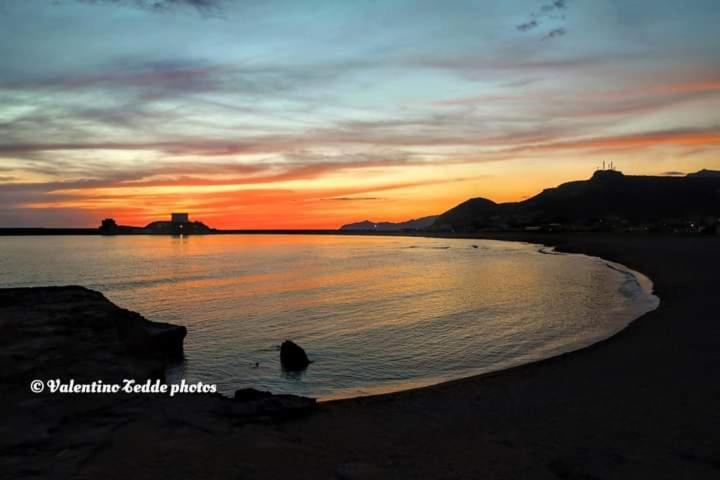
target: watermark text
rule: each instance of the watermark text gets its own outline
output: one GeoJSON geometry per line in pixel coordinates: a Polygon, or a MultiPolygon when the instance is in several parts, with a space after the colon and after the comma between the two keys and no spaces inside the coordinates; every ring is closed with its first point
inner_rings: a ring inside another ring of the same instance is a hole
{"type": "Polygon", "coordinates": [[[167,394],[172,397],[178,394],[217,393],[217,386],[213,384],[206,384],[202,382],[190,383],[183,379],[180,383],[167,384],[157,380],[147,380],[143,382],[138,382],[133,379],[125,379],[120,383],[106,383],[100,380],[87,383],[77,382],[73,379],[65,381],[58,379],[41,380],[37,379],[30,382],[30,390],[34,393],[43,393],[41,392],[68,394],[94,394],[98,393],[113,394],[121,393],[132,394],[167,394]]]}

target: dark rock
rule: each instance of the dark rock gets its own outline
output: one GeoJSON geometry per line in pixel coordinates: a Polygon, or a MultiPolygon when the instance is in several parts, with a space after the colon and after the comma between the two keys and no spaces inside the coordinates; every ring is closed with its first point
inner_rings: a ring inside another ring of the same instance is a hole
{"type": "Polygon", "coordinates": [[[0,372],[0,385],[27,390],[28,383],[35,378],[45,379],[52,378],[74,379],[78,382],[101,380],[108,382],[131,378],[139,382],[149,379],[164,378],[165,369],[172,362],[182,358],[185,327],[149,321],[138,314],[115,306],[100,293],[81,287],[80,286],[0,289],[0,365],[6,366],[0,372]]]}
{"type": "MultiPolygon", "coordinates": [[[[180,439],[189,432],[199,432],[203,435],[230,435],[238,425],[263,422],[278,422],[310,413],[317,405],[315,399],[289,395],[280,395],[249,389],[238,391],[235,400],[216,393],[173,396],[119,393],[111,394],[50,394],[47,388],[40,394],[32,393],[29,387],[31,380],[58,379],[66,383],[71,379],[80,384],[101,381],[105,384],[122,383],[124,379],[135,379],[138,383],[163,378],[170,359],[182,356],[182,340],[186,333],[185,328],[147,321],[139,315],[114,305],[99,292],[74,286],[62,287],[0,289],[0,411],[4,413],[0,426],[0,478],[101,478],[97,471],[88,474],[83,470],[90,460],[104,454],[117,438],[129,438],[130,444],[149,445],[180,439]]],[[[180,440],[174,447],[164,443],[166,451],[185,452],[180,440]]]]}
{"type": "Polygon", "coordinates": [[[291,341],[287,340],[281,344],[280,353],[282,367],[286,370],[296,371],[305,369],[310,363],[305,351],[298,345],[291,341]]]}
{"type": "Polygon", "coordinates": [[[274,396],[271,392],[263,391],[252,388],[243,388],[245,389],[240,389],[235,392],[234,397],[234,401],[254,401],[263,399],[274,396]]]}
{"type": "Polygon", "coordinates": [[[267,420],[276,420],[296,417],[304,414],[315,408],[317,405],[316,399],[312,398],[286,394],[273,394],[252,389],[242,389],[240,395],[236,391],[235,401],[228,414],[237,419],[248,422],[253,422],[267,420]]]}
{"type": "Polygon", "coordinates": [[[173,361],[183,360],[183,341],[187,333],[186,327],[164,323],[148,321],[140,315],[134,312],[126,311],[124,318],[118,317],[115,322],[119,337],[125,344],[130,351],[141,354],[157,355],[173,361]]]}

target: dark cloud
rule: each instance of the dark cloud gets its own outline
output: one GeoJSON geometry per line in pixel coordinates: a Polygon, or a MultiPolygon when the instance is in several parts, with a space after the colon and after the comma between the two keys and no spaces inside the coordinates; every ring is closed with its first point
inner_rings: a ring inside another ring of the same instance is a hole
{"type": "Polygon", "coordinates": [[[174,97],[180,94],[212,93],[232,91],[248,95],[270,95],[301,88],[311,82],[336,78],[345,67],[341,65],[322,67],[301,67],[263,66],[253,67],[238,65],[214,65],[198,61],[176,60],[159,62],[118,61],[86,72],[71,72],[61,75],[56,75],[34,78],[20,77],[13,79],[6,77],[0,83],[0,88],[11,90],[59,91],[84,92],[95,90],[110,91],[115,95],[127,92],[133,92],[140,98],[144,100],[174,97]]]}
{"type": "Polygon", "coordinates": [[[544,38],[549,39],[562,36],[567,34],[567,30],[565,28],[559,27],[561,28],[556,28],[551,30],[546,34],[544,38]]]}
{"type": "Polygon", "coordinates": [[[538,10],[531,15],[536,16],[549,15],[556,11],[563,10],[567,9],[567,0],[555,0],[551,2],[541,5],[538,10]]]}
{"type": "Polygon", "coordinates": [[[531,30],[538,27],[539,23],[535,20],[531,20],[531,21],[520,24],[516,26],[517,30],[524,32],[531,30]]]}
{"type": "MultiPolygon", "coordinates": [[[[219,13],[224,0],[75,0],[76,2],[88,4],[126,6],[131,6],[148,10],[160,12],[169,11],[178,8],[193,8],[204,14],[219,13]]],[[[64,3],[56,0],[54,3],[59,4],[64,3]]]]}
{"type": "Polygon", "coordinates": [[[513,56],[511,51],[502,58],[483,58],[467,55],[439,57],[418,57],[407,60],[403,63],[411,67],[423,67],[431,69],[444,70],[470,80],[487,81],[490,75],[506,79],[505,72],[512,72],[520,74],[526,72],[538,75],[549,73],[566,72],[570,73],[583,70],[604,69],[610,66],[616,66],[622,63],[635,62],[643,57],[633,52],[625,52],[613,54],[589,56],[580,56],[546,59],[520,55],[513,56]]]}
{"type": "MultiPolygon", "coordinates": [[[[30,78],[4,76],[0,81],[0,104],[23,113],[0,122],[0,151],[18,158],[35,158],[38,152],[65,150],[153,150],[175,155],[187,153],[186,143],[194,143],[199,155],[226,155],[269,151],[266,143],[254,145],[247,142],[185,141],[181,132],[199,131],[227,132],[243,132],[245,136],[277,130],[287,132],[277,124],[307,123],[313,111],[331,103],[327,89],[320,88],[336,80],[347,71],[345,64],[284,66],[280,65],[213,65],[198,61],[170,60],[163,62],[116,61],[98,68],[30,78]],[[277,113],[276,102],[283,102],[283,110],[277,113]],[[27,108],[30,97],[34,108],[27,108]],[[152,139],[170,139],[165,142],[152,139]]],[[[285,140],[279,136],[274,138],[280,151],[285,140]]]]}
{"type": "MultiPolygon", "coordinates": [[[[173,135],[153,141],[94,141],[90,138],[73,141],[50,142],[31,139],[0,144],[0,155],[10,158],[31,160],[44,168],[63,169],[68,167],[57,164],[58,151],[72,159],[71,151],[80,154],[87,151],[96,154],[101,151],[154,152],[167,157],[228,157],[252,154],[284,155],[285,162],[304,164],[326,163],[334,158],[297,153],[325,145],[355,145],[374,150],[383,149],[381,153],[356,154],[348,153],[342,156],[347,166],[354,163],[367,164],[368,160],[376,161],[377,155],[394,164],[415,160],[402,152],[390,152],[386,150],[410,147],[470,146],[491,147],[539,142],[560,138],[566,135],[588,134],[577,126],[558,127],[543,123],[528,127],[529,116],[493,117],[493,121],[481,121],[472,114],[472,108],[456,108],[448,112],[371,121],[345,120],[320,128],[309,129],[293,134],[282,133],[212,139],[173,135]]],[[[75,160],[76,166],[87,168],[86,161],[75,160]]]]}
{"type": "Polygon", "coordinates": [[[685,176],[686,174],[685,172],[675,171],[668,171],[660,173],[663,176],[685,176]]]}
{"type": "Polygon", "coordinates": [[[25,113],[0,123],[0,132],[7,143],[27,143],[36,132],[41,132],[44,142],[72,143],[93,138],[98,131],[129,132],[147,137],[167,129],[172,125],[194,129],[233,129],[245,131],[260,131],[266,123],[275,123],[286,119],[296,121],[309,118],[311,112],[331,103],[327,87],[355,67],[342,62],[324,65],[237,65],[211,64],[201,61],[175,59],[159,62],[129,60],[112,62],[86,71],[69,71],[62,74],[30,75],[24,73],[4,75],[0,80],[0,104],[8,107],[19,106],[25,113]],[[30,95],[34,96],[34,110],[25,110],[30,95]],[[218,121],[219,114],[242,114],[229,116],[230,120],[218,121]],[[281,101],[285,104],[282,112],[278,113],[274,104],[281,101]],[[97,102],[87,101],[90,96],[99,98],[97,102]]]}
{"type": "Polygon", "coordinates": [[[529,20],[518,25],[516,25],[516,29],[521,32],[527,32],[538,29],[541,25],[549,22],[548,30],[542,38],[549,39],[559,37],[565,35],[568,31],[558,23],[563,23],[566,19],[564,11],[568,9],[568,4],[567,0],[554,0],[551,2],[543,4],[536,10],[531,13],[529,20]]]}

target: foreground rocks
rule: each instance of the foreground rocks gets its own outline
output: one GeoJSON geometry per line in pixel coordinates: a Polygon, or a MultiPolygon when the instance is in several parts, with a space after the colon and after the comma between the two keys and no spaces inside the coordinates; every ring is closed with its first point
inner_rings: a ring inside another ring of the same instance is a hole
{"type": "Polygon", "coordinates": [[[292,395],[277,395],[250,389],[240,390],[234,400],[218,394],[181,394],[171,397],[166,394],[96,393],[61,394],[47,392],[31,393],[31,381],[57,379],[79,383],[122,383],[124,379],[133,379],[138,383],[159,379],[164,382],[166,367],[183,359],[183,340],[187,332],[185,327],[149,321],[138,314],[115,306],[100,293],[81,287],[0,289],[0,452],[0,471],[9,478],[78,478],[78,470],[92,458],[111,448],[118,435],[130,434],[135,441],[147,446],[147,436],[157,436],[169,447],[177,435],[189,431],[202,432],[206,435],[231,435],[234,430],[250,424],[284,421],[307,413],[315,408],[316,400],[292,395]]]}
{"type": "Polygon", "coordinates": [[[308,412],[316,406],[316,399],[286,394],[273,394],[270,392],[249,388],[235,391],[234,400],[233,411],[235,415],[240,415],[271,419],[290,418],[308,412]]]}
{"type": "Polygon", "coordinates": [[[69,287],[0,289],[0,384],[26,387],[32,379],[72,378],[79,382],[87,382],[96,380],[117,381],[131,377],[139,381],[158,378],[164,380],[166,367],[172,362],[182,361],[183,355],[183,340],[187,332],[186,327],[148,321],[139,314],[117,307],[106,299],[101,293],[77,286],[69,287]]]}

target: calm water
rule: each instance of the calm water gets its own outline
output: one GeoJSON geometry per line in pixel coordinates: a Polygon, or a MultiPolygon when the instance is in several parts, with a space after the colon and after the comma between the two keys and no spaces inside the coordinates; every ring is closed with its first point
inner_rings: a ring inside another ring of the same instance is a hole
{"type": "Polygon", "coordinates": [[[247,385],[262,389],[331,398],[398,390],[504,368],[580,348],[616,333],[631,321],[658,305],[648,280],[617,265],[586,256],[542,253],[537,246],[507,242],[389,237],[309,236],[195,236],[191,237],[0,237],[0,287],[78,284],[102,291],[110,300],[154,320],[186,325],[189,331],[185,346],[187,361],[172,370],[171,377],[216,384],[225,394],[247,385]],[[280,370],[278,344],[290,338],[304,347],[314,362],[303,375],[288,376],[280,370]]]}

